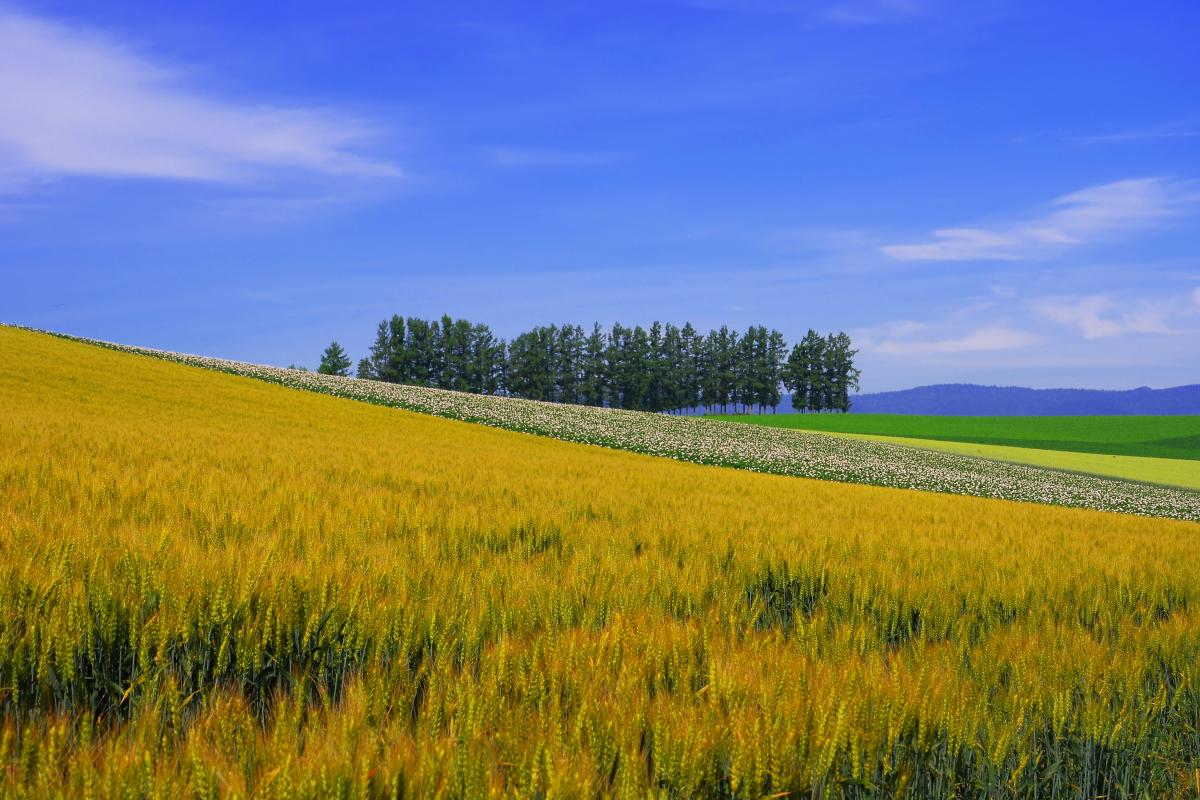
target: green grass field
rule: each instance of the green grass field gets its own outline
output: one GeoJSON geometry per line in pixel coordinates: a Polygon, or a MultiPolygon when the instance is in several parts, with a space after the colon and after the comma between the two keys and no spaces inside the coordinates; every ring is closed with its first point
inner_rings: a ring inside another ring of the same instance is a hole
{"type": "Polygon", "coordinates": [[[993,460],[1124,479],[1200,490],[1200,460],[1117,455],[983,444],[867,434],[841,433],[829,432],[832,436],[859,438],[993,460]]]}
{"type": "Polygon", "coordinates": [[[860,434],[1081,453],[1175,459],[1200,460],[1200,416],[1101,416],[1079,417],[971,417],[863,414],[777,414],[725,416],[719,418],[740,422],[815,431],[860,434]]]}

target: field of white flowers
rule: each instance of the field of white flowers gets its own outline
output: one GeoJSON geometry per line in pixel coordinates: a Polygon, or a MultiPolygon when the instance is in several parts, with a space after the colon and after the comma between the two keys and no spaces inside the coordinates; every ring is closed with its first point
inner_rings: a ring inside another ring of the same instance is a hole
{"type": "Polygon", "coordinates": [[[792,476],[1052,504],[1188,520],[1200,521],[1200,494],[1184,490],[993,461],[890,444],[698,418],[541,402],[494,396],[486,396],[313,373],[64,336],[73,340],[336,396],[515,431],[687,461],[792,476]]]}

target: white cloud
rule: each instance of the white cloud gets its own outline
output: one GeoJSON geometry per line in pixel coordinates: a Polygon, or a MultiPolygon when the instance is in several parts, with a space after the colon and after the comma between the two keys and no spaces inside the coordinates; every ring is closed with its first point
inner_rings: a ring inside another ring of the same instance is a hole
{"type": "Polygon", "coordinates": [[[1106,295],[1092,295],[1080,298],[1048,298],[1032,301],[1030,305],[1035,312],[1052,321],[1078,330],[1085,339],[1111,338],[1133,333],[1167,334],[1171,332],[1166,320],[1172,310],[1165,305],[1142,301],[1129,310],[1119,310],[1116,302],[1106,295]]]}
{"type": "Polygon", "coordinates": [[[1011,235],[975,228],[955,228],[933,230],[934,241],[922,244],[909,244],[887,245],[881,248],[882,252],[892,258],[900,260],[933,260],[955,261],[980,259],[1009,260],[1019,258],[1016,247],[1021,242],[1011,235]]]}
{"type": "Polygon", "coordinates": [[[1036,344],[1039,340],[1035,334],[1001,325],[978,328],[966,334],[935,339],[885,339],[875,343],[869,348],[876,352],[895,355],[922,354],[957,354],[1018,349],[1036,344]]]}
{"type": "Polygon", "coordinates": [[[933,240],[921,243],[885,245],[880,251],[896,260],[919,261],[1019,260],[1048,254],[1065,247],[1105,240],[1159,226],[1196,204],[1200,197],[1190,182],[1153,177],[1120,181],[1086,188],[1055,199],[1044,213],[1025,220],[990,227],[950,228],[932,231],[933,240]]]}
{"type": "Polygon", "coordinates": [[[361,155],[353,149],[372,133],[365,124],[327,111],[308,108],[286,108],[221,101],[187,89],[172,68],[144,57],[110,36],[0,10],[0,173],[31,179],[62,176],[144,177],[215,181],[245,180],[269,172],[287,170],[343,176],[399,176],[400,170],[389,162],[361,155]]]}

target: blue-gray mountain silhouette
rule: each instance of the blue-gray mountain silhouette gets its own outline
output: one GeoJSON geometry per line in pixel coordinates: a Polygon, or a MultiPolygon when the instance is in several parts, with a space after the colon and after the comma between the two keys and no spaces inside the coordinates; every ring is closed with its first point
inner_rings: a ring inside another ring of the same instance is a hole
{"type": "Polygon", "coordinates": [[[1161,389],[1139,388],[1119,391],[1084,389],[1038,389],[967,384],[938,384],[918,387],[906,390],[857,395],[852,398],[852,413],[1006,416],[1105,415],[1200,415],[1200,384],[1161,389]]]}

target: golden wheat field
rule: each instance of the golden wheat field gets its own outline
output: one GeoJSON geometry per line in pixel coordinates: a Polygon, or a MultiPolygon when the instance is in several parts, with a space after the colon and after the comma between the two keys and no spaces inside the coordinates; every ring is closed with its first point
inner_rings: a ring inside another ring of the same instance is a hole
{"type": "Polygon", "coordinates": [[[1200,789],[1200,524],[738,472],[571,444],[338,399],[0,327],[0,795],[16,797],[952,797],[1194,797],[1200,789]]]}

